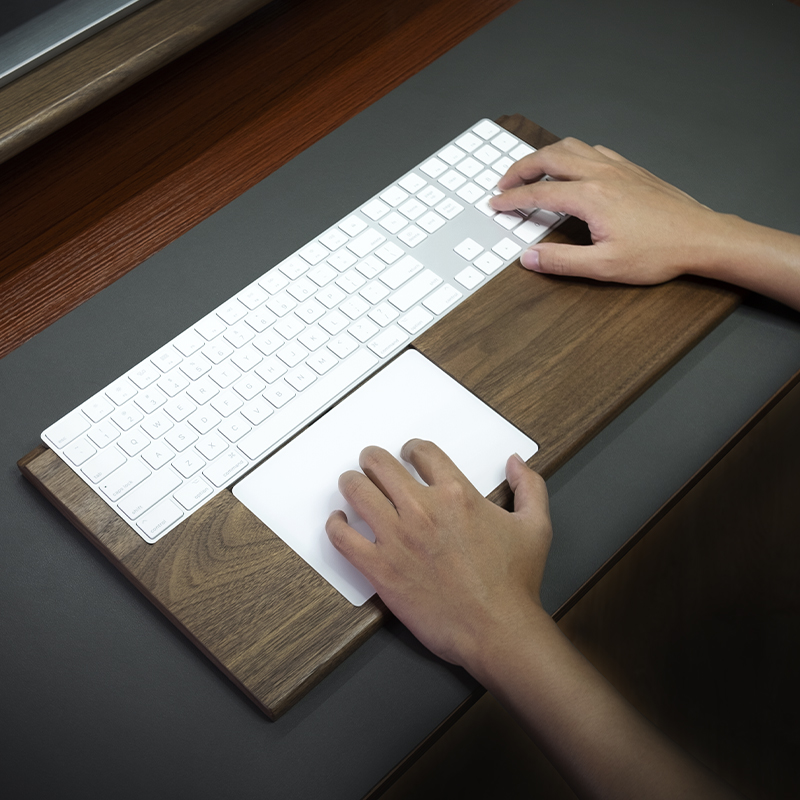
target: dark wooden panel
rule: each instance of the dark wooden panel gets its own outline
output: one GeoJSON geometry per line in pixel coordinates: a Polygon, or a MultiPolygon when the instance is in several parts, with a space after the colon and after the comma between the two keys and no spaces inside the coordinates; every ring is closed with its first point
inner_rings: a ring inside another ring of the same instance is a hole
{"type": "Polygon", "coordinates": [[[50,450],[41,446],[18,463],[23,473],[82,533],[227,675],[272,718],[277,718],[366,639],[383,621],[386,609],[376,596],[357,609],[349,603],[227,491],[220,493],[163,539],[149,546],[98,497],[50,450]]]}
{"type": "Polygon", "coordinates": [[[4,161],[216,34],[258,9],[271,0],[228,0],[224,4],[213,0],[159,0],[70,49],[0,90],[0,162],[4,161]]]}
{"type": "Polygon", "coordinates": [[[511,5],[516,0],[389,0],[383,3],[364,3],[359,0],[275,0],[261,10],[0,166],[0,357],[153,254],[451,48],[511,5]]]}

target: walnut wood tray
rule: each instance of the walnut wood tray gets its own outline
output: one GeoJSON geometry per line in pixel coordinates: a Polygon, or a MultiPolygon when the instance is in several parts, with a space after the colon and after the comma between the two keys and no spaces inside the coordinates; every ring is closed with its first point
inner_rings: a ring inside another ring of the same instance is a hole
{"type": "MultiPolygon", "coordinates": [[[[548,477],[736,307],[740,296],[724,286],[684,279],[652,288],[626,287],[530,274],[516,261],[414,342],[415,347],[538,442],[541,448],[530,464],[548,477]]],[[[20,470],[176,625],[271,718],[277,718],[378,628],[388,612],[377,597],[355,609],[241,504],[226,489],[160,541],[148,545],[106,505],[48,448],[41,446],[19,461],[20,470]]],[[[497,122],[538,148],[558,138],[519,115],[501,118],[497,122]]],[[[549,236],[554,240],[588,243],[588,233],[582,223],[571,220],[549,236]]],[[[511,495],[506,484],[489,495],[495,501],[506,505],[511,495]]]]}

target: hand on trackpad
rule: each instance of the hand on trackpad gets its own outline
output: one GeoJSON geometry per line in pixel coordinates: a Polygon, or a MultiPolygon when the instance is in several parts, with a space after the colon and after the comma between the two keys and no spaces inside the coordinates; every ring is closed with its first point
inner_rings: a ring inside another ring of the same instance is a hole
{"type": "MultiPolygon", "coordinates": [[[[408,350],[388,365],[236,485],[233,494],[354,605],[361,605],[375,592],[369,582],[332,547],[325,532],[325,523],[332,510],[344,509],[350,524],[370,539],[375,539],[367,525],[343,499],[337,488],[339,474],[357,468],[360,451],[368,445],[379,445],[400,459],[401,446],[411,438],[429,439],[439,445],[484,496],[503,482],[506,459],[514,451],[527,460],[538,450],[537,444],[415,350],[408,350]]],[[[418,480],[413,467],[406,465],[418,480]]]]}

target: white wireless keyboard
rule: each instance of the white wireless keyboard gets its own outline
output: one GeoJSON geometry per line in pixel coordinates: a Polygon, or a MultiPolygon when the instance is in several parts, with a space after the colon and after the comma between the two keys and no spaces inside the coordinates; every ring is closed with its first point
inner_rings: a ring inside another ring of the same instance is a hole
{"type": "Polygon", "coordinates": [[[489,120],[482,120],[353,212],[273,268],[42,433],[42,439],[147,542],[155,542],[222,489],[230,485],[355,386],[519,255],[523,247],[537,241],[564,218],[550,211],[495,213],[487,203],[501,174],[533,148],[489,120]]]}

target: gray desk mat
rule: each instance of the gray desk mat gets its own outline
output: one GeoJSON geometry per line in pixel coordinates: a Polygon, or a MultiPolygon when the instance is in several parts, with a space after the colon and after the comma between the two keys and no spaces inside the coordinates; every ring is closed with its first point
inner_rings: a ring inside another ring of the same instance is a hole
{"type": "MultiPolygon", "coordinates": [[[[39,431],[296,247],[479,117],[519,112],[557,133],[609,144],[718,209],[800,233],[800,155],[796,143],[800,65],[800,9],[785,2],[755,9],[751,0],[681,0],[655,7],[624,0],[600,4],[563,0],[556,14],[551,3],[525,0],[319,143],[249,193],[1,361],[0,523],[0,747],[5,783],[13,796],[105,798],[176,797],[361,797],[476,689],[468,675],[433,658],[397,623],[386,626],[276,724],[268,722],[19,475],[14,461],[37,445],[39,431]],[[256,224],[253,209],[264,197],[273,224],[256,224]]],[[[544,603],[553,611],[657,510],[800,366],[800,317],[768,303],[756,302],[742,306],[549,481],[556,534],[544,585],[544,603]]]]}

